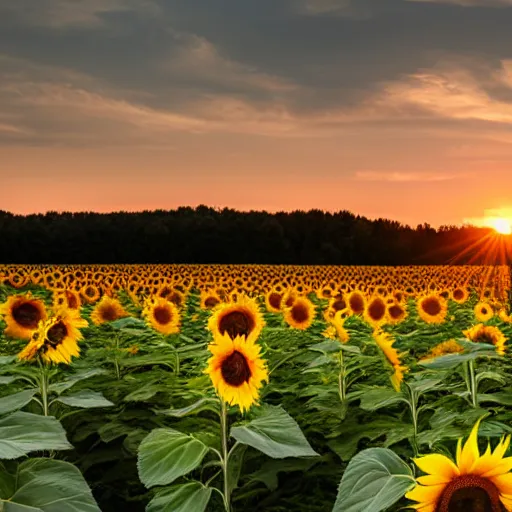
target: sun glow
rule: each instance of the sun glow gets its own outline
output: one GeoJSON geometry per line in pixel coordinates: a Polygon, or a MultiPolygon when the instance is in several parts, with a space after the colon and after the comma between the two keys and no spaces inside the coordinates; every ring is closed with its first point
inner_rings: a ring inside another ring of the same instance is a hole
{"type": "Polygon", "coordinates": [[[505,218],[493,218],[489,220],[489,226],[493,228],[497,233],[504,235],[509,235],[512,233],[512,229],[510,220],[505,218]]]}

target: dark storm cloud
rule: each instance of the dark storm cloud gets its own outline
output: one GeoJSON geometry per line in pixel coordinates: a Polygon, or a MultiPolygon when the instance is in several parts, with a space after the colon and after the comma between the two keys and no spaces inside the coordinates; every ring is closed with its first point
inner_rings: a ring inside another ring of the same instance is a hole
{"type": "MultiPolygon", "coordinates": [[[[243,2],[236,0],[81,0],[21,0],[0,5],[0,54],[4,55],[1,68],[0,105],[9,119],[0,119],[0,140],[21,142],[24,137],[93,140],[103,140],[106,133],[130,140],[144,129],[149,139],[172,130],[193,132],[239,130],[246,133],[285,135],[297,132],[311,136],[315,128],[325,131],[348,122],[370,123],[415,118],[418,126],[437,118],[442,127],[444,114],[424,94],[423,88],[435,86],[436,100],[447,102],[447,118],[467,118],[488,122],[495,115],[486,111],[507,108],[512,98],[512,87],[505,75],[504,61],[512,58],[512,10],[505,1],[434,0],[263,0],[243,2]],[[442,81],[455,81],[471,108],[461,112],[453,98],[454,91],[442,81]],[[125,126],[122,137],[118,126],[125,126]]],[[[507,113],[495,122],[510,123],[507,113]]]]}

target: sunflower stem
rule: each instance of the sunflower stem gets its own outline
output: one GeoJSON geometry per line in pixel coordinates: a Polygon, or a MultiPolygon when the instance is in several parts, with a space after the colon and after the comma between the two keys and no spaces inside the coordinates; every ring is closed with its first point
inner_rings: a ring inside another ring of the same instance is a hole
{"type": "Polygon", "coordinates": [[[116,334],[115,339],[115,351],[114,362],[117,380],[120,380],[120,369],[118,357],[119,349],[119,334],[116,334]]]}
{"type": "Polygon", "coordinates": [[[228,426],[227,409],[225,401],[221,398],[221,413],[220,417],[221,425],[222,457],[223,480],[224,496],[224,503],[226,512],[230,512],[231,509],[230,504],[230,493],[228,477],[228,426]]]}
{"type": "Polygon", "coordinates": [[[470,384],[471,388],[470,391],[472,400],[472,404],[474,408],[477,408],[478,406],[477,388],[477,384],[475,372],[474,360],[470,360],[468,363],[469,373],[470,384]]]}
{"type": "Polygon", "coordinates": [[[340,401],[343,403],[346,399],[347,384],[346,381],[346,375],[343,356],[343,352],[344,351],[340,350],[339,355],[339,359],[340,369],[338,381],[339,393],[340,401]]]}
{"type": "Polygon", "coordinates": [[[44,416],[49,416],[48,390],[48,375],[46,366],[42,363],[40,359],[39,360],[40,372],[39,387],[42,403],[42,408],[44,416]]]}

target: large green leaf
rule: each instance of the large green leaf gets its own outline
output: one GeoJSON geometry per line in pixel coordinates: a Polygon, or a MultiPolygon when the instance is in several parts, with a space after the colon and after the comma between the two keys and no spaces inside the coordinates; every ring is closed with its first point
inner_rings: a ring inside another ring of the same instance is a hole
{"type": "Polygon", "coordinates": [[[33,397],[38,391],[37,389],[29,389],[17,393],[5,396],[0,399],[0,416],[20,409],[26,405],[31,401],[33,397]]]}
{"type": "Polygon", "coordinates": [[[14,459],[25,455],[31,452],[45,450],[66,450],[73,448],[67,441],[65,432],[60,423],[53,417],[48,417],[22,412],[17,412],[4,418],[0,419],[0,459],[14,459]]]}
{"type": "Polygon", "coordinates": [[[99,392],[88,390],[83,390],[72,395],[60,396],[55,400],[72,407],[86,408],[109,407],[116,405],[105,398],[101,392],[99,392]]]}
{"type": "Polygon", "coordinates": [[[84,370],[76,373],[63,381],[51,384],[49,390],[58,394],[60,394],[66,390],[69,389],[77,383],[83,380],[99,375],[106,374],[106,370],[98,368],[94,368],[92,369],[84,370]]]}
{"type": "Polygon", "coordinates": [[[179,409],[173,409],[158,411],[156,411],[157,413],[179,418],[186,416],[190,414],[197,414],[202,411],[209,410],[213,412],[219,413],[220,409],[219,403],[218,399],[212,398],[202,398],[194,403],[186,407],[179,409]]]}
{"type": "Polygon", "coordinates": [[[338,493],[333,512],[381,512],[397,502],[405,493],[416,485],[410,467],[401,460],[393,451],[383,448],[369,448],[359,453],[351,460],[344,473],[338,489],[338,493]]]}
{"type": "Polygon", "coordinates": [[[155,496],[147,506],[146,512],[203,512],[206,508],[211,496],[212,489],[205,486],[199,482],[194,481],[186,484],[174,486],[170,488],[157,492],[155,496]]]}
{"type": "Polygon", "coordinates": [[[196,468],[201,463],[209,448],[201,441],[181,432],[171,429],[155,429],[143,440],[139,448],[138,459],[138,466],[139,476],[143,484],[148,488],[157,485],[167,485],[196,468]]]}
{"type": "Polygon", "coordinates": [[[15,478],[11,480],[10,491],[9,495],[0,496],[0,510],[6,512],[101,512],[87,484],[79,470],[70,463],[52,459],[29,459],[18,466],[15,478]]]}
{"type": "Polygon", "coordinates": [[[378,388],[376,389],[370,389],[362,394],[361,399],[360,407],[367,411],[374,411],[381,408],[398,404],[400,402],[407,402],[406,398],[399,392],[397,392],[389,388],[378,388]]]}
{"type": "Polygon", "coordinates": [[[267,406],[263,408],[261,415],[243,426],[232,427],[230,435],[239,442],[250,446],[260,451],[273,458],[300,457],[319,456],[311,447],[294,419],[280,406],[267,406]]]}

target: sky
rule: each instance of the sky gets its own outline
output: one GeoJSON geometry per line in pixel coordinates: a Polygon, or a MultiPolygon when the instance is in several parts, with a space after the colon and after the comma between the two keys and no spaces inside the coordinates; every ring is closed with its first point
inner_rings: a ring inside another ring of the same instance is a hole
{"type": "Polygon", "coordinates": [[[22,214],[55,211],[136,211],[200,205],[274,211],[317,208],[331,211],[346,210],[372,218],[384,217],[412,225],[427,222],[434,226],[482,221],[482,217],[512,214],[512,0],[9,0],[0,2],[0,210],[22,214]]]}

